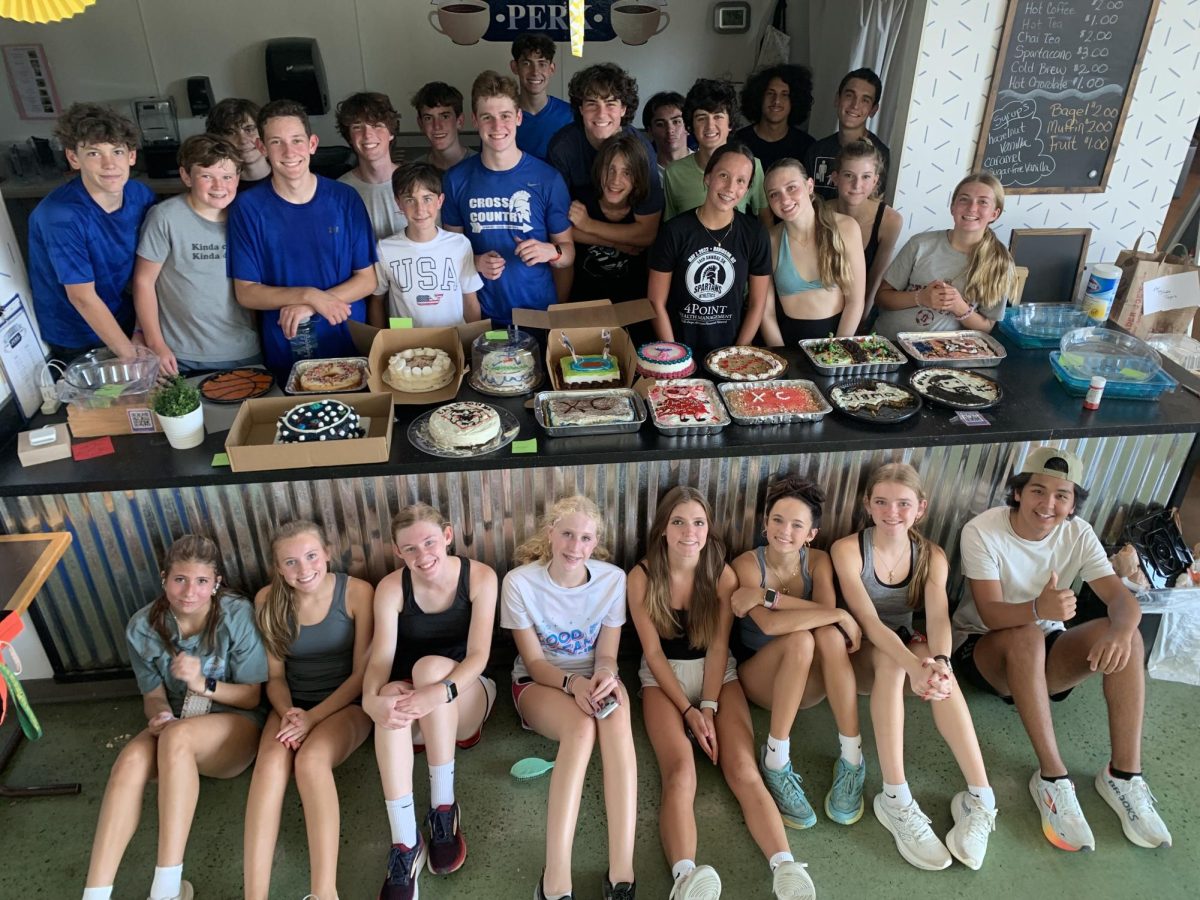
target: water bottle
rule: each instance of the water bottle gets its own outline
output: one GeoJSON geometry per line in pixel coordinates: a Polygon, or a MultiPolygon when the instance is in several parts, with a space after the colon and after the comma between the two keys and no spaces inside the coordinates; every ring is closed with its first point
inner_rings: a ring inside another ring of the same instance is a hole
{"type": "Polygon", "coordinates": [[[310,316],[301,322],[294,337],[290,339],[289,345],[293,361],[315,358],[318,354],[318,342],[314,318],[310,316]]]}

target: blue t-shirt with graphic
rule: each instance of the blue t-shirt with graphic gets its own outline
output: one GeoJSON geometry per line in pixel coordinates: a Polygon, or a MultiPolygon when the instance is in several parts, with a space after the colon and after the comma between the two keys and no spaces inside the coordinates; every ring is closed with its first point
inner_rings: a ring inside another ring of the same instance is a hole
{"type": "MultiPolygon", "coordinates": [[[[312,287],[327,290],[348,280],[355,271],[372,267],[376,259],[374,232],[364,203],[352,187],[317,175],[317,188],[311,200],[299,205],[280,198],[272,184],[238,197],[231,209],[228,222],[227,255],[229,277],[275,287],[312,287]]],[[[286,376],[293,363],[290,347],[279,325],[279,310],[271,310],[261,313],[265,364],[280,377],[286,376]]],[[[310,319],[315,328],[319,357],[355,356],[356,351],[346,322],[334,327],[318,314],[310,319]]],[[[357,300],[351,304],[351,320],[366,320],[366,300],[357,300]]]]}
{"type": "Polygon", "coordinates": [[[554,168],[524,152],[519,162],[509,170],[493,171],[484,166],[481,155],[465,159],[447,172],[443,182],[445,201],[442,211],[443,225],[450,228],[462,228],[476,255],[496,251],[505,259],[505,269],[498,280],[484,279],[479,295],[483,315],[498,324],[510,324],[512,308],[545,309],[557,299],[550,263],[527,266],[516,255],[517,242],[529,239],[549,241],[551,235],[568,231],[570,199],[563,179],[554,168]]]}
{"type": "Polygon", "coordinates": [[[570,104],[558,98],[551,96],[547,98],[547,104],[537,114],[522,111],[522,120],[517,133],[517,144],[518,148],[543,160],[547,160],[547,152],[550,139],[561,129],[573,121],[573,113],[570,104]]]}
{"type": "Polygon", "coordinates": [[[68,300],[64,285],[94,283],[97,294],[124,330],[131,331],[134,318],[133,300],[126,290],[133,271],[139,231],[147,210],[155,203],[155,195],[145,184],[131,180],[124,185],[122,208],[109,213],[102,209],[88,193],[81,177],[76,177],[44,197],[29,217],[29,276],[35,310],[41,334],[48,343],[71,348],[100,346],[103,342],[68,300]]]}

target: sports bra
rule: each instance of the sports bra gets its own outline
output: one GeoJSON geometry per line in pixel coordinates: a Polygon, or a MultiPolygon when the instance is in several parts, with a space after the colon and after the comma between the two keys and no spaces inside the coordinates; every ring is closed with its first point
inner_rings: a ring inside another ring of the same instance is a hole
{"type": "Polygon", "coordinates": [[[780,243],[774,275],[774,279],[777,295],[788,295],[815,290],[825,289],[824,283],[819,279],[812,281],[805,280],[799,275],[791,256],[786,227],[781,230],[780,243]]]}
{"type": "Polygon", "coordinates": [[[881,200],[878,207],[869,239],[864,249],[866,271],[870,271],[879,247],[879,234],[881,225],[887,206],[887,202],[881,200]]]}

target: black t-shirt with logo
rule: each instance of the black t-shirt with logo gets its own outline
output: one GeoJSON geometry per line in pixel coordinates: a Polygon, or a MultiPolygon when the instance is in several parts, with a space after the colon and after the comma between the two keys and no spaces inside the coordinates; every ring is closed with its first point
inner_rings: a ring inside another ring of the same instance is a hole
{"type": "MultiPolygon", "coordinates": [[[[815,141],[809,148],[803,161],[810,175],[814,180],[815,192],[824,199],[829,200],[837,200],[837,188],[833,180],[833,169],[842,146],[838,133],[835,133],[815,141]]],[[[868,130],[865,136],[879,149],[884,161],[885,172],[878,189],[881,193],[886,186],[887,170],[890,166],[890,150],[876,134],[868,130]]]]}
{"type": "Polygon", "coordinates": [[[649,266],[652,270],[671,273],[672,277],[667,302],[667,309],[676,342],[687,344],[698,358],[713,349],[734,344],[742,321],[749,275],[771,275],[770,244],[766,229],[755,217],[736,211],[730,226],[710,232],[699,221],[696,210],[689,210],[676,216],[664,224],[650,253],[649,266]]]}
{"type": "MultiPolygon", "coordinates": [[[[571,293],[571,300],[586,300],[607,299],[617,302],[647,297],[647,253],[631,255],[611,247],[584,243],[576,240],[575,247],[574,277],[571,293]]],[[[618,224],[635,224],[635,214],[631,211],[621,220],[611,220],[602,211],[594,189],[589,189],[580,199],[587,206],[588,215],[596,221],[618,224]]]]}
{"type": "Polygon", "coordinates": [[[784,158],[792,158],[802,163],[814,143],[814,139],[807,131],[790,126],[785,137],[777,141],[767,141],[758,136],[753,125],[748,125],[737,132],[737,137],[748,145],[765,172],[777,161],[784,158]]]}

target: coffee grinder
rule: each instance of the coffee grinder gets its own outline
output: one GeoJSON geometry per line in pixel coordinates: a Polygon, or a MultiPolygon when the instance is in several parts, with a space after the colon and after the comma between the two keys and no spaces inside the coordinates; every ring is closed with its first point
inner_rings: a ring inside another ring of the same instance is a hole
{"type": "Polygon", "coordinates": [[[170,97],[148,97],[133,100],[133,112],[142,137],[141,153],[147,175],[152,178],[169,178],[177,173],[180,142],[178,123],[174,99],[170,97]]]}

